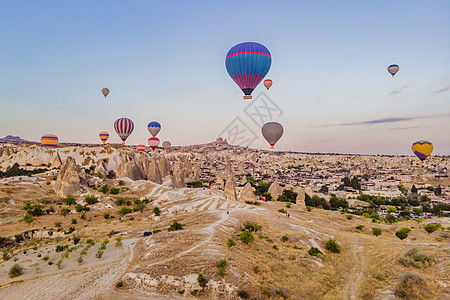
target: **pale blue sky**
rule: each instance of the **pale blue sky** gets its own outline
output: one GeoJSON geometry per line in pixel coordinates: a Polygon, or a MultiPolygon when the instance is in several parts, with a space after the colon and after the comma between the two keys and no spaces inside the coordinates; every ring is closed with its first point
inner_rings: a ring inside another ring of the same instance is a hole
{"type": "MultiPolygon", "coordinates": [[[[275,148],[292,151],[391,154],[411,154],[410,144],[417,139],[428,139],[436,145],[433,154],[450,154],[450,89],[450,57],[450,1],[436,1],[261,1],[116,1],[0,1],[0,137],[11,133],[37,142],[44,133],[54,133],[64,142],[99,143],[98,133],[104,129],[110,133],[110,142],[120,142],[112,126],[118,117],[128,117],[134,121],[135,129],[126,144],[146,144],[149,134],[146,127],[150,121],[159,121],[163,127],[158,137],[175,145],[197,144],[212,141],[238,115],[259,135],[250,147],[269,149],[260,134],[260,129],[242,112],[249,102],[242,99],[242,93],[228,75],[224,66],[225,55],[232,46],[243,41],[256,41],[266,46],[272,54],[272,66],[267,76],[275,82],[266,94],[283,110],[283,114],[273,120],[284,124],[285,134],[275,148]],[[386,71],[387,66],[394,63],[401,65],[398,73],[394,79],[386,71]],[[112,92],[105,100],[99,91],[107,86],[112,92]],[[409,120],[393,122],[392,118],[405,118],[409,120]],[[372,120],[385,120],[381,122],[363,123],[372,120]]],[[[253,92],[254,97],[266,89],[261,85],[253,92]]]]}

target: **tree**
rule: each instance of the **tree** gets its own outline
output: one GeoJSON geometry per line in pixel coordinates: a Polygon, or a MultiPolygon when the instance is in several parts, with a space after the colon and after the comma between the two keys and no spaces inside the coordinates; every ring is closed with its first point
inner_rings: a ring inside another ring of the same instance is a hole
{"type": "Polygon", "coordinates": [[[402,240],[407,238],[409,233],[411,230],[410,228],[406,227],[402,227],[402,228],[395,233],[395,234],[398,238],[402,240]]]}
{"type": "Polygon", "coordinates": [[[66,197],[65,201],[67,205],[76,205],[76,201],[74,197],[70,194],[69,193],[66,197]]]}
{"type": "Polygon", "coordinates": [[[421,208],[414,208],[412,209],[414,213],[414,214],[419,216],[422,215],[423,211],[423,209],[421,208]]]}
{"type": "Polygon", "coordinates": [[[381,235],[382,231],[380,228],[373,228],[372,230],[372,234],[375,236],[377,236],[381,235]]]}
{"type": "Polygon", "coordinates": [[[161,211],[160,211],[159,207],[154,207],[153,212],[156,216],[160,216],[161,211]]]}
{"type": "Polygon", "coordinates": [[[414,184],[413,185],[411,188],[411,193],[417,193],[418,191],[414,184]]]}
{"type": "Polygon", "coordinates": [[[328,251],[329,250],[334,253],[340,253],[341,249],[340,250],[340,246],[337,242],[335,238],[329,238],[329,240],[325,243],[325,247],[328,251]]]}
{"type": "Polygon", "coordinates": [[[27,212],[24,217],[25,224],[26,223],[28,224],[34,221],[34,217],[30,214],[27,212]]]}
{"type": "Polygon", "coordinates": [[[387,210],[388,212],[392,212],[396,213],[397,212],[397,208],[394,206],[388,206],[387,210]]]}
{"type": "Polygon", "coordinates": [[[263,196],[267,193],[269,188],[271,184],[271,183],[261,180],[260,180],[255,188],[255,195],[259,196],[263,196]]]}
{"type": "Polygon", "coordinates": [[[239,234],[239,238],[243,243],[247,244],[253,242],[255,240],[253,235],[249,232],[248,231],[244,231],[239,234]]]}
{"type": "Polygon", "coordinates": [[[351,184],[352,188],[356,190],[360,190],[361,188],[360,182],[357,176],[353,176],[353,178],[351,180],[351,184]]]}
{"type": "Polygon", "coordinates": [[[319,191],[321,193],[327,195],[329,190],[327,186],[326,185],[322,185],[319,191]]]}
{"type": "Polygon", "coordinates": [[[202,286],[202,288],[206,287],[207,283],[207,279],[204,277],[202,273],[199,273],[197,279],[198,282],[201,288],[202,286]]]}
{"type": "Polygon", "coordinates": [[[425,225],[424,228],[430,235],[432,233],[439,229],[441,226],[441,224],[437,223],[432,223],[425,225]]]}
{"type": "Polygon", "coordinates": [[[172,231],[183,230],[183,225],[176,220],[169,226],[168,231],[172,231]]]}
{"type": "Polygon", "coordinates": [[[104,185],[98,190],[104,194],[107,194],[109,191],[109,186],[105,184],[106,185],[104,185]]]}
{"type": "Polygon", "coordinates": [[[441,196],[442,194],[442,187],[441,189],[440,185],[439,185],[435,188],[434,193],[436,196],[441,196]]]}
{"type": "Polygon", "coordinates": [[[342,179],[340,180],[343,182],[344,186],[350,187],[351,186],[351,182],[350,178],[346,176],[347,177],[345,177],[342,179]]]}
{"type": "Polygon", "coordinates": [[[348,202],[346,199],[338,198],[334,195],[332,195],[329,201],[331,209],[335,210],[339,208],[340,207],[344,208],[348,208],[349,206],[348,202]]]}

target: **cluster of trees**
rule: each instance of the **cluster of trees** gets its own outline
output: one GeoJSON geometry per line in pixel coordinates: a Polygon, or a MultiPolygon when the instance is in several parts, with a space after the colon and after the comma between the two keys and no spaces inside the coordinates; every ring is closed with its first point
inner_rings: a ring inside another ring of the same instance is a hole
{"type": "Polygon", "coordinates": [[[31,176],[35,174],[43,173],[49,171],[49,169],[45,168],[40,168],[33,170],[27,170],[20,168],[19,164],[15,163],[14,165],[7,168],[6,171],[0,171],[0,178],[14,177],[17,176],[31,176]]]}
{"type": "Polygon", "coordinates": [[[305,205],[307,206],[320,208],[328,210],[336,210],[339,208],[348,208],[349,206],[347,199],[339,198],[332,194],[329,202],[324,198],[320,197],[316,195],[312,196],[312,197],[305,193],[305,205]]]}
{"type": "Polygon", "coordinates": [[[346,176],[340,181],[344,182],[336,189],[340,190],[344,190],[346,186],[347,187],[350,187],[356,190],[361,190],[361,186],[359,178],[357,176],[353,176],[350,180],[350,177],[346,176]]]}

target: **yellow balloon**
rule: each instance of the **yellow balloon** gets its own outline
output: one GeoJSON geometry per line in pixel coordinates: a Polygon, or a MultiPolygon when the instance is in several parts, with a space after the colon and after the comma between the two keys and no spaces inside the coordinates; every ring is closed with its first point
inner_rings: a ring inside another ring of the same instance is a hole
{"type": "Polygon", "coordinates": [[[412,150],[417,157],[423,161],[424,160],[432,153],[433,149],[433,145],[431,142],[424,140],[420,140],[415,142],[412,144],[412,150]]]}

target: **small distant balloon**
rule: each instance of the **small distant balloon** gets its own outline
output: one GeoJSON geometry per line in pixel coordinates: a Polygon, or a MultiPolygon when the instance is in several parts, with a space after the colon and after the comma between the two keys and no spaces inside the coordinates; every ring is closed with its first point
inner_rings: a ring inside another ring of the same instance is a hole
{"type": "Polygon", "coordinates": [[[148,143],[151,149],[154,150],[157,148],[160,142],[160,140],[156,137],[151,137],[148,139],[148,143]]]}
{"type": "Polygon", "coordinates": [[[46,134],[41,137],[41,145],[46,148],[51,149],[56,148],[58,144],[58,138],[56,135],[52,134],[46,134]]]}
{"type": "Polygon", "coordinates": [[[103,88],[102,90],[102,94],[103,94],[105,98],[109,93],[110,92],[108,88],[103,88]]]}
{"type": "Polygon", "coordinates": [[[134,129],[134,125],[133,121],[127,118],[120,118],[115,121],[114,126],[116,132],[125,144],[126,140],[133,131],[134,129]]]}
{"type": "Polygon", "coordinates": [[[283,134],[284,130],[281,124],[277,122],[269,122],[265,124],[264,124],[262,128],[262,134],[263,136],[267,141],[270,145],[272,149],[276,143],[281,137],[283,134]]]}
{"type": "Polygon", "coordinates": [[[171,142],[169,141],[164,141],[162,144],[163,149],[168,150],[171,148],[171,142]]]}
{"type": "Polygon", "coordinates": [[[424,160],[432,153],[433,149],[433,145],[431,142],[424,140],[420,140],[415,142],[412,144],[412,150],[415,155],[421,160],[423,161],[424,160]]]}
{"type": "Polygon", "coordinates": [[[103,144],[107,141],[109,137],[109,133],[105,131],[103,131],[99,133],[99,136],[101,140],[103,143],[103,144]]]}
{"type": "Polygon", "coordinates": [[[153,137],[154,137],[158,134],[161,129],[161,127],[160,123],[153,121],[148,124],[148,130],[153,137]]]}
{"type": "Polygon", "coordinates": [[[141,144],[137,146],[137,151],[140,153],[144,152],[146,147],[146,146],[141,144]]]}
{"type": "Polygon", "coordinates": [[[394,76],[398,71],[399,70],[399,66],[395,64],[391,65],[388,67],[388,71],[394,78],[394,76]]]}
{"type": "Polygon", "coordinates": [[[244,99],[252,99],[251,93],[264,78],[267,74],[271,65],[271,55],[268,49],[264,45],[254,42],[245,42],[236,45],[231,48],[227,54],[225,62],[226,68],[229,75],[233,80],[237,84],[244,94],[244,99]]]}
{"type": "Polygon", "coordinates": [[[268,91],[271,86],[272,86],[273,82],[271,79],[268,79],[264,80],[264,85],[267,89],[268,91]]]}

